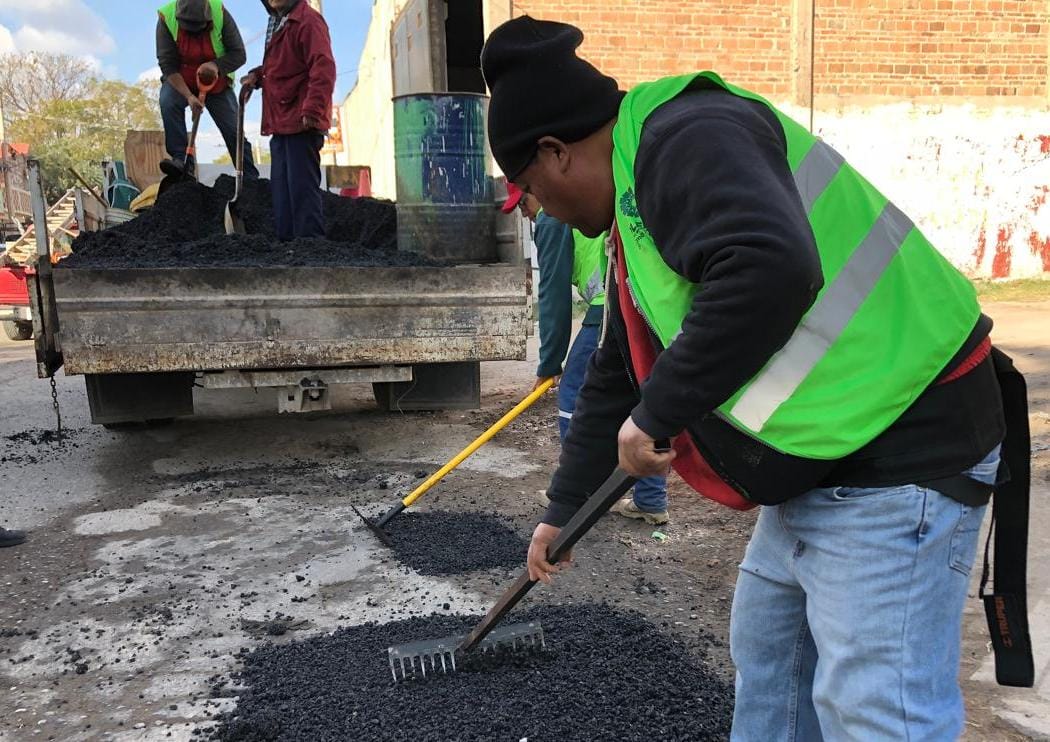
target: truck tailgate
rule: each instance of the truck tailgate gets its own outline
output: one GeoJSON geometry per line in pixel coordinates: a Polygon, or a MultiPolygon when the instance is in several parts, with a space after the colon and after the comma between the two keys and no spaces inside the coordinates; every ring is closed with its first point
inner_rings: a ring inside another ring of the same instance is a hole
{"type": "Polygon", "coordinates": [[[438,267],[434,268],[184,268],[107,270],[59,268],[54,274],[60,330],[59,340],[67,374],[88,374],[237,369],[266,369],[524,359],[528,319],[524,267],[504,265],[438,267]]]}

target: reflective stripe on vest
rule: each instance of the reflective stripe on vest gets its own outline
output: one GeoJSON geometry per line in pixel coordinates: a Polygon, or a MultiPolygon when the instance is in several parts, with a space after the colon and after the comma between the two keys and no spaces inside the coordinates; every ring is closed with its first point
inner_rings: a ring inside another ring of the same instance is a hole
{"type": "MultiPolygon", "coordinates": [[[[749,428],[760,431],[769,418],[794,392],[843,331],[916,225],[892,203],[887,203],[870,231],[804,318],[784,347],[751,383],[732,408],[731,414],[749,428]]],[[[818,140],[794,176],[808,215],[813,204],[826,189],[844,163],[844,159],[828,145],[818,140]]]]}
{"type": "MultiPolygon", "coordinates": [[[[225,49],[222,39],[222,34],[224,26],[223,0],[208,0],[211,11],[212,22],[210,34],[210,40],[217,59],[225,55],[225,49]]],[[[177,42],[179,34],[179,25],[176,16],[178,0],[173,0],[160,8],[158,11],[173,39],[177,42]]],[[[235,76],[231,73],[227,77],[232,83],[235,76]]]]}
{"type": "Polygon", "coordinates": [[[574,249],[574,258],[572,274],[572,282],[585,303],[591,306],[603,306],[605,301],[604,270],[606,232],[595,238],[589,238],[573,228],[572,233],[574,249]]]}
{"type": "Polygon", "coordinates": [[[632,299],[664,348],[676,339],[698,286],[689,282],[666,265],[642,220],[634,198],[634,162],[644,122],[652,112],[702,78],[728,92],[766,105],[782,126],[787,144],[786,158],[815,237],[825,284],[783,348],[771,356],[763,368],[715,411],[732,425],[780,452],[815,459],[838,459],[860,449],[891,425],[940,372],[972,331],[980,312],[973,286],[939,254],[910,220],[849,165],[840,154],[756,94],[725,83],[713,72],[702,72],[639,85],[624,98],[613,133],[613,171],[616,188],[616,220],[622,240],[632,299]]]}

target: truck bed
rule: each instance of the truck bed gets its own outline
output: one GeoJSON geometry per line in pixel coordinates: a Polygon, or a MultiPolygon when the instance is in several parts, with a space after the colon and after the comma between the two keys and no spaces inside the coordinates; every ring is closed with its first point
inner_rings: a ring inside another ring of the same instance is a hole
{"type": "Polygon", "coordinates": [[[60,327],[59,342],[67,375],[240,369],[247,370],[414,364],[459,361],[524,360],[528,318],[524,267],[498,264],[428,268],[346,267],[86,269],[61,267],[53,272],[60,327]]]}

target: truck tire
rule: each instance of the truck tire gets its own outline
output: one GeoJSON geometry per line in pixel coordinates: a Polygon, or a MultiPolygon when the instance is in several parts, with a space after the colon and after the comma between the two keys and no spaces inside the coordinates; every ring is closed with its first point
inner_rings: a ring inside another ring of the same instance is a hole
{"type": "Polygon", "coordinates": [[[18,320],[16,321],[4,321],[3,324],[5,334],[11,341],[26,341],[31,339],[33,335],[33,326],[31,321],[26,321],[18,320]]]}

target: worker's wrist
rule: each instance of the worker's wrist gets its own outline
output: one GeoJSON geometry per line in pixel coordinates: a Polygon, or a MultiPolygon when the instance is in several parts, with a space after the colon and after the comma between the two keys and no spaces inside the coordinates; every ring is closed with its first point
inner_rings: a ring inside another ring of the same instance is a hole
{"type": "Polygon", "coordinates": [[[578,508],[568,504],[551,500],[540,522],[546,524],[561,528],[572,518],[578,508]]]}
{"type": "Polygon", "coordinates": [[[631,411],[631,418],[637,427],[647,435],[655,440],[672,438],[682,431],[682,426],[662,419],[646,406],[644,399],[631,411]]]}
{"type": "Polygon", "coordinates": [[[562,374],[563,370],[561,364],[542,364],[537,368],[536,375],[539,378],[547,378],[559,376],[562,374]]]}

